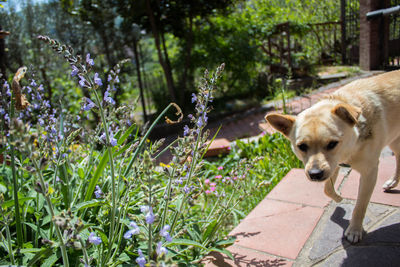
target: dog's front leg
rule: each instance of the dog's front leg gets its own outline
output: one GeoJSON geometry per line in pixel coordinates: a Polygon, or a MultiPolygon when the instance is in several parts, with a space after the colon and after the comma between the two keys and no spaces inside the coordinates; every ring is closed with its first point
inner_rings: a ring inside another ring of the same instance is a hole
{"type": "Polygon", "coordinates": [[[342,197],[339,195],[337,193],[334,186],[338,175],[339,169],[339,167],[337,167],[333,174],[325,183],[324,188],[324,192],[327,196],[331,198],[336,202],[340,202],[342,201],[342,197]]]}
{"type": "Polygon", "coordinates": [[[359,171],[361,175],[359,185],[358,195],[355,207],[353,211],[352,218],[348,227],[345,232],[345,236],[349,242],[354,243],[361,241],[363,232],[363,226],[362,226],[367,207],[371,197],[374,188],[376,183],[377,177],[378,163],[374,164],[370,164],[374,167],[359,171]]]}

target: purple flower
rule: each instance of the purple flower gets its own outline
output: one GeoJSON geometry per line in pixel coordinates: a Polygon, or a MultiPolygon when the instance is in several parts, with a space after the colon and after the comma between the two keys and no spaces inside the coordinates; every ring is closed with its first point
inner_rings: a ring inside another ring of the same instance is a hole
{"type": "MultiPolygon", "coordinates": [[[[116,137],[115,139],[112,132],[110,128],[109,131],[110,144],[112,147],[117,146],[118,143],[116,137]]],[[[100,137],[100,139],[105,145],[107,142],[106,137],[106,133],[104,131],[100,137]]]]}
{"type": "Polygon", "coordinates": [[[94,191],[94,193],[96,198],[101,198],[103,195],[103,193],[101,189],[97,184],[95,188],[97,189],[94,191]]]}
{"type": "Polygon", "coordinates": [[[103,84],[101,78],[100,78],[98,73],[95,73],[94,80],[95,84],[99,85],[97,86],[102,86],[103,84]]]}
{"type": "Polygon", "coordinates": [[[148,213],[145,216],[146,221],[148,224],[152,224],[154,221],[155,220],[155,216],[152,210],[152,207],[148,206],[141,206],[140,208],[142,213],[148,213]]]}
{"type": "Polygon", "coordinates": [[[191,189],[191,188],[186,185],[185,186],[183,189],[184,193],[186,194],[190,193],[191,189]]]}
{"type": "Polygon", "coordinates": [[[172,240],[172,239],[169,233],[170,227],[169,225],[165,225],[161,231],[160,230],[160,235],[164,237],[167,240],[165,241],[171,242],[172,240]]]}
{"type": "Polygon", "coordinates": [[[94,64],[94,63],[93,59],[90,58],[90,54],[89,52],[86,56],[86,60],[87,64],[91,65],[92,67],[94,64]]]}
{"type": "Polygon", "coordinates": [[[192,94],[192,100],[191,98],[192,103],[196,102],[197,101],[197,97],[193,92],[192,94]]]}
{"type": "Polygon", "coordinates": [[[86,102],[86,104],[85,102],[82,108],[85,111],[89,111],[91,109],[96,106],[95,103],[88,98],[85,98],[86,102]]]}
{"type": "Polygon", "coordinates": [[[144,267],[146,263],[146,260],[140,248],[138,250],[139,257],[137,258],[136,259],[137,264],[141,267],[144,267]]]}
{"type": "Polygon", "coordinates": [[[44,90],[43,85],[44,84],[40,84],[38,88],[36,89],[39,91],[43,91],[44,90]]]}
{"type": "Polygon", "coordinates": [[[168,252],[168,250],[166,248],[162,246],[162,242],[160,242],[162,241],[158,242],[156,250],[157,254],[158,255],[160,256],[165,254],[165,256],[168,252]]]}
{"type": "Polygon", "coordinates": [[[203,114],[203,119],[204,123],[207,123],[208,119],[207,114],[205,111],[203,114]]]}
{"type": "Polygon", "coordinates": [[[33,78],[30,84],[32,87],[36,87],[37,85],[34,79],[33,78]]]}
{"type": "Polygon", "coordinates": [[[130,226],[131,227],[133,228],[129,230],[124,234],[124,238],[126,239],[128,239],[132,238],[133,235],[136,235],[140,233],[140,229],[135,222],[131,221],[130,226]]]}
{"type": "Polygon", "coordinates": [[[112,105],[115,105],[116,102],[113,100],[114,99],[110,97],[110,95],[109,90],[106,90],[104,96],[104,101],[105,101],[112,105]]]}
{"type": "Polygon", "coordinates": [[[79,80],[80,78],[79,83],[79,84],[82,88],[89,87],[88,84],[88,83],[84,77],[83,76],[79,76],[79,80]]]}
{"type": "Polygon", "coordinates": [[[117,146],[117,139],[112,136],[110,136],[110,143],[112,147],[117,146]]]}
{"type": "Polygon", "coordinates": [[[188,135],[190,130],[188,126],[186,124],[184,127],[184,131],[183,135],[185,136],[188,135]]]}
{"type": "Polygon", "coordinates": [[[152,224],[153,223],[155,219],[155,215],[153,214],[152,209],[151,209],[147,215],[145,217],[146,221],[148,224],[152,224]]]}
{"type": "Polygon", "coordinates": [[[71,65],[72,69],[71,74],[72,77],[78,74],[79,73],[79,69],[74,65],[71,65]]]}
{"type": "Polygon", "coordinates": [[[202,118],[203,117],[199,117],[197,122],[197,126],[200,128],[204,125],[202,118]]]}
{"type": "Polygon", "coordinates": [[[89,242],[95,245],[98,245],[102,243],[102,241],[100,237],[96,236],[95,232],[91,232],[89,236],[89,242]]]}
{"type": "MultiPolygon", "coordinates": [[[[51,106],[49,100],[45,100],[44,99],[43,104],[46,108],[50,108],[51,106]]],[[[40,86],[39,87],[40,89],[40,86]]]]}

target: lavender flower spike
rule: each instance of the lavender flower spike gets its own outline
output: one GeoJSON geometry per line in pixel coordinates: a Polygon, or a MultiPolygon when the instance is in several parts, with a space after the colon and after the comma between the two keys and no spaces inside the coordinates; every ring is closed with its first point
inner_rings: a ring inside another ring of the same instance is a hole
{"type": "Polygon", "coordinates": [[[78,74],[79,73],[79,69],[74,65],[71,65],[72,69],[71,74],[72,77],[78,74]]]}
{"type": "Polygon", "coordinates": [[[162,246],[162,242],[160,242],[162,241],[158,242],[156,252],[158,253],[156,254],[160,256],[165,254],[166,255],[168,251],[166,248],[162,246]]]}
{"type": "Polygon", "coordinates": [[[168,231],[170,230],[170,226],[169,225],[165,225],[161,231],[160,230],[160,235],[164,237],[167,240],[165,241],[171,242],[172,240],[172,239],[168,231]]]}
{"type": "Polygon", "coordinates": [[[102,243],[102,241],[100,237],[96,236],[95,232],[91,232],[88,239],[90,243],[95,244],[93,245],[98,245],[102,243]]]}
{"type": "Polygon", "coordinates": [[[97,86],[102,86],[103,84],[101,78],[100,78],[98,73],[95,73],[94,80],[95,84],[99,85],[97,86]]]}
{"type": "Polygon", "coordinates": [[[104,94],[104,101],[105,101],[111,104],[111,105],[115,105],[116,101],[115,103],[115,100],[111,97],[110,96],[109,90],[106,90],[104,94]]]}
{"type": "Polygon", "coordinates": [[[94,193],[96,198],[101,198],[103,195],[103,193],[101,189],[97,184],[95,188],[97,189],[94,191],[94,193]]]}
{"type": "Polygon", "coordinates": [[[85,111],[89,111],[91,109],[96,106],[95,103],[88,98],[85,98],[86,102],[83,106],[82,109],[85,111]]]}
{"type": "Polygon", "coordinates": [[[154,216],[151,206],[150,209],[146,216],[145,217],[146,221],[148,224],[152,224],[153,223],[155,219],[155,214],[154,216]]]}
{"type": "Polygon", "coordinates": [[[94,60],[90,58],[90,54],[89,52],[86,56],[86,60],[87,64],[91,65],[92,67],[94,64],[94,60]]]}
{"type": "Polygon", "coordinates": [[[191,98],[192,103],[196,102],[197,101],[197,97],[193,92],[192,94],[192,100],[191,98]]]}
{"type": "Polygon", "coordinates": [[[136,235],[140,233],[140,229],[135,222],[132,221],[129,226],[133,228],[129,230],[124,234],[124,238],[126,239],[128,239],[132,238],[133,235],[136,235]]]}
{"type": "Polygon", "coordinates": [[[139,256],[136,260],[137,264],[141,267],[144,267],[146,263],[146,260],[141,250],[142,249],[138,249],[138,252],[139,256]]]}

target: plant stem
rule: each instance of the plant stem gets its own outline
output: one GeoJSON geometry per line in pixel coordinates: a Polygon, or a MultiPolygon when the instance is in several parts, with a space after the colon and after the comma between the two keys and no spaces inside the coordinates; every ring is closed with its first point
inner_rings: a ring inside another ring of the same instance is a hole
{"type": "Polygon", "coordinates": [[[11,236],[9,227],[8,223],[8,219],[6,218],[2,208],[0,204],[0,210],[2,217],[3,217],[6,230],[6,237],[8,244],[8,249],[11,262],[12,265],[16,264],[15,263],[14,255],[13,252],[12,247],[11,236]]]}
{"type": "Polygon", "coordinates": [[[106,142],[109,158],[110,168],[111,172],[112,194],[112,203],[110,221],[110,226],[109,243],[110,245],[105,262],[107,262],[107,258],[110,256],[114,239],[116,206],[116,198],[115,179],[114,166],[112,148],[110,145],[110,139],[108,127],[101,101],[97,92],[92,86],[95,97],[95,98],[100,111],[101,119],[102,117],[103,126],[106,136],[106,142]]]}
{"type": "Polygon", "coordinates": [[[46,189],[46,187],[42,173],[38,163],[37,162],[35,158],[32,158],[33,163],[38,174],[40,183],[41,184],[42,192],[44,196],[49,209],[52,220],[52,224],[54,227],[56,231],[56,233],[60,243],[60,247],[63,261],[64,267],[69,267],[69,262],[66,248],[61,232],[59,228],[54,222],[54,215],[55,217],[53,206],[50,198],[46,189]]]}
{"type": "MultiPolygon", "coordinates": [[[[11,133],[10,136],[10,150],[11,164],[13,183],[14,207],[15,205],[15,214],[17,233],[17,241],[18,247],[22,248],[23,240],[22,226],[21,221],[19,204],[18,191],[18,185],[16,169],[15,162],[14,147],[13,143],[14,139],[13,137],[13,133],[11,133]]],[[[13,131],[13,121],[15,113],[14,106],[14,97],[12,97],[12,99],[10,109],[10,119],[12,127],[11,128],[13,131]]],[[[6,158],[3,159],[6,160],[6,158]]]]}
{"type": "Polygon", "coordinates": [[[89,263],[89,259],[85,245],[81,238],[79,238],[80,244],[81,242],[82,250],[84,258],[85,265],[90,266],[89,263]]]}

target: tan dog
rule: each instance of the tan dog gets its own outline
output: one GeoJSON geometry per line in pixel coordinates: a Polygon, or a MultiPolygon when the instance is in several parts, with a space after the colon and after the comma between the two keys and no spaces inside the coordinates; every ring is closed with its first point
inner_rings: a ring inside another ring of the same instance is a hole
{"type": "Polygon", "coordinates": [[[339,164],[346,163],[361,174],[359,186],[358,196],[350,224],[345,232],[346,238],[353,243],[361,240],[363,231],[362,224],[373,189],[376,183],[379,159],[381,151],[387,144],[396,155],[396,171],[393,177],[386,181],[383,187],[386,191],[398,185],[400,178],[400,71],[393,71],[373,77],[355,81],[343,87],[296,116],[277,114],[267,114],[266,119],[270,125],[282,133],[291,141],[293,150],[298,157],[304,164],[307,177],[312,181],[325,182],[324,193],[337,202],[343,199],[335,192],[334,185],[338,174],[339,164]]]}

